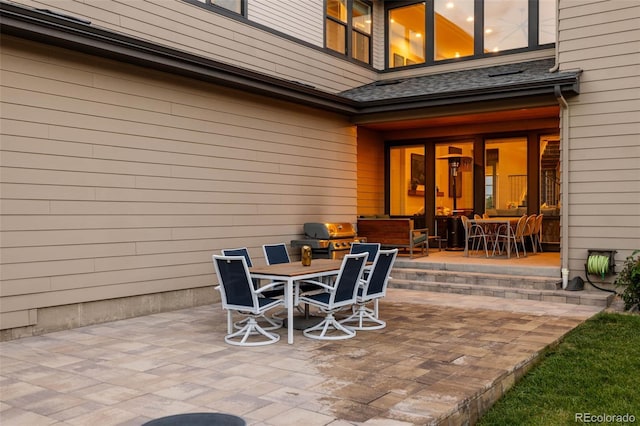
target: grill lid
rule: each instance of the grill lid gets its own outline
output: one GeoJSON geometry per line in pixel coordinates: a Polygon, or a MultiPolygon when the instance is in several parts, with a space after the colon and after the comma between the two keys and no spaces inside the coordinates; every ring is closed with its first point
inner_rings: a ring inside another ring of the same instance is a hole
{"type": "Polygon", "coordinates": [[[355,237],[356,233],[354,226],[350,223],[304,223],[304,232],[306,236],[318,239],[327,239],[350,238],[355,237]]]}

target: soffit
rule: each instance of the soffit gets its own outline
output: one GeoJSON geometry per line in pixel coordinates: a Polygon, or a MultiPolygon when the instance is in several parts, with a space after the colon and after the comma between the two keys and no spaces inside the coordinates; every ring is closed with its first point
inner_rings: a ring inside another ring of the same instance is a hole
{"type": "Polygon", "coordinates": [[[378,131],[388,131],[424,128],[442,127],[461,126],[469,124],[474,124],[521,121],[559,117],[559,108],[557,104],[546,106],[530,108],[509,109],[498,111],[470,113],[460,113],[453,115],[449,115],[425,117],[413,119],[398,119],[387,121],[360,123],[359,126],[378,131]]]}

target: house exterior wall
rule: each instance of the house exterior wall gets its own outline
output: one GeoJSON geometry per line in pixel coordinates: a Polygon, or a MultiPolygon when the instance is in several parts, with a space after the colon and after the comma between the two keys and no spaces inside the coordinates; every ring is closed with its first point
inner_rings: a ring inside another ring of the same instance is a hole
{"type": "MultiPolygon", "coordinates": [[[[143,313],[143,296],[165,294],[186,304],[209,303],[216,279],[210,256],[221,249],[247,245],[253,258],[261,262],[263,243],[287,242],[300,236],[304,221],[350,221],[356,216],[356,129],[344,117],[128,65],[3,36],[1,64],[1,132],[2,198],[0,322],[2,329],[33,326],[26,334],[68,325],[79,310],[64,311],[70,316],[46,315],[47,308],[137,297],[129,312],[112,311],[109,319],[143,313]],[[62,319],[65,324],[44,324],[46,317],[62,319]]],[[[157,310],[164,301],[150,298],[146,312],[157,310]]],[[[104,318],[104,308],[93,306],[91,310],[104,318]]]]}
{"type": "Polygon", "coordinates": [[[358,215],[375,215],[384,213],[384,183],[385,179],[384,172],[385,168],[384,151],[384,140],[380,133],[362,128],[358,130],[357,161],[357,175],[358,179],[357,190],[357,209],[358,215]]]}
{"type": "Polygon", "coordinates": [[[560,0],[558,61],[561,69],[582,69],[580,95],[568,100],[568,116],[563,121],[562,126],[568,126],[568,141],[563,141],[563,149],[568,149],[569,164],[564,169],[568,171],[568,185],[562,189],[568,191],[568,225],[568,253],[571,275],[583,275],[588,249],[614,249],[618,251],[616,263],[621,264],[624,258],[640,247],[640,111],[640,5],[636,0],[599,1],[560,0]]]}
{"type": "Polygon", "coordinates": [[[304,41],[319,47],[324,47],[324,1],[310,0],[283,1],[263,0],[250,0],[248,3],[248,19],[252,22],[257,23],[304,41]]]}
{"type": "MultiPolygon", "coordinates": [[[[261,244],[297,239],[304,221],[352,221],[357,214],[378,214],[384,208],[383,144],[386,135],[357,128],[342,116],[30,42],[3,36],[0,66],[2,124],[0,128],[1,204],[0,233],[0,329],[4,338],[209,302],[218,296],[210,289],[215,280],[210,255],[220,249],[247,245],[253,257],[261,262],[261,244]]],[[[640,227],[638,91],[640,4],[633,0],[602,1],[560,0],[558,62],[561,69],[582,68],[581,95],[571,99],[563,121],[563,149],[568,150],[566,222],[569,240],[562,243],[573,275],[581,275],[587,248],[618,249],[618,263],[639,245],[640,227]]],[[[249,0],[249,18],[262,27],[222,16],[181,0],[19,1],[23,5],[84,17],[98,26],[279,78],[304,82],[332,94],[379,79],[405,77],[549,57],[555,53],[552,49],[382,73],[321,51],[322,34],[303,34],[304,23],[284,28],[287,9],[276,4],[273,17],[264,8],[274,3],[266,0],[249,0]],[[301,38],[303,44],[265,27],[301,38]]],[[[374,67],[384,69],[384,26],[381,1],[374,2],[374,67]]],[[[324,27],[316,2],[309,1],[302,22],[314,21],[314,32],[324,27]]],[[[443,129],[408,129],[394,136],[405,138],[432,136],[443,129]]]]}
{"type": "MultiPolygon", "coordinates": [[[[336,56],[329,55],[317,49],[283,37],[269,30],[250,25],[242,21],[230,19],[225,16],[181,0],[165,0],[160,2],[151,0],[100,0],[92,1],[72,0],[61,2],[57,0],[45,0],[39,1],[20,0],[13,2],[31,7],[51,10],[90,20],[92,25],[112,30],[236,66],[284,79],[303,82],[332,93],[338,92],[374,81],[376,77],[374,71],[336,56]]],[[[278,4],[269,23],[262,12],[257,23],[263,23],[278,31],[282,22],[291,18],[283,15],[289,8],[279,6],[280,2],[269,2],[262,0],[254,5],[252,0],[249,7],[278,4]]],[[[302,14],[305,20],[318,19],[315,8],[302,14]]],[[[322,35],[323,25],[321,20],[313,29],[322,35]]],[[[314,39],[316,44],[318,34],[314,39]]]]}

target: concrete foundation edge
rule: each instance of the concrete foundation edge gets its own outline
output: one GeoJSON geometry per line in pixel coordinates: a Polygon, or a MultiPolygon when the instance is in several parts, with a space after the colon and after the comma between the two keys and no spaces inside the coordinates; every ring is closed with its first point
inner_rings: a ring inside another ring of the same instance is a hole
{"type": "Polygon", "coordinates": [[[112,299],[42,308],[37,310],[37,323],[33,325],[2,330],[0,332],[0,341],[6,341],[91,325],[135,317],[216,303],[220,301],[220,294],[212,287],[197,288],[112,299]]]}

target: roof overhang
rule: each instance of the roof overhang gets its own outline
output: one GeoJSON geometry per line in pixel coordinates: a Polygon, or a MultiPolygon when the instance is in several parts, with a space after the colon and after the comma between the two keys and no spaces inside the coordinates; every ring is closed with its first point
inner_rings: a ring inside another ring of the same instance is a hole
{"type": "Polygon", "coordinates": [[[229,87],[346,115],[355,123],[382,120],[383,116],[414,115],[426,110],[453,108],[460,105],[476,105],[490,102],[521,101],[526,98],[555,97],[558,90],[567,97],[579,93],[579,73],[559,74],[556,78],[534,83],[518,84],[471,90],[458,90],[454,92],[403,97],[390,99],[359,101],[337,94],[325,92],[298,82],[282,79],[231,65],[92,25],[88,21],[58,14],[49,10],[37,9],[0,1],[0,32],[4,34],[149,68],[229,87]]]}

